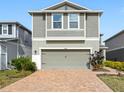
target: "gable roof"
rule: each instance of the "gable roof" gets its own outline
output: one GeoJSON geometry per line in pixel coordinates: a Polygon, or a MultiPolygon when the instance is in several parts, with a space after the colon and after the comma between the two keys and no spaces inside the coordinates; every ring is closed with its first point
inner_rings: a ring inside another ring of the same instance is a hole
{"type": "Polygon", "coordinates": [[[58,3],[54,5],[50,6],[49,7],[38,10],[32,11],[27,12],[31,15],[34,13],[41,13],[54,12],[66,12],[64,13],[69,12],[73,12],[71,13],[76,12],[81,12],[94,13],[100,13],[100,15],[104,12],[100,10],[92,10],[83,6],[81,6],[75,3],[68,1],[64,0],[64,1],[58,3]],[[64,5],[68,5],[77,9],[78,10],[53,10],[60,7],[64,5]]]}
{"type": "Polygon", "coordinates": [[[42,9],[43,10],[52,10],[56,8],[60,7],[64,5],[68,5],[80,10],[91,10],[89,8],[82,6],[78,5],[80,4],[72,3],[74,2],[64,0],[64,1],[58,3],[49,7],[42,9]]]}
{"type": "Polygon", "coordinates": [[[124,33],[124,30],[120,31],[120,32],[116,34],[104,41],[105,42],[106,42],[118,36],[123,33],[124,33]]]}

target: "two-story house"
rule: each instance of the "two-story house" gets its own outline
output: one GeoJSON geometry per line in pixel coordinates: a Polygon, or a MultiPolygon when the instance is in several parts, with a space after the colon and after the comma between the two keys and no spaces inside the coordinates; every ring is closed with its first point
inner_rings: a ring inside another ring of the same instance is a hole
{"type": "Polygon", "coordinates": [[[12,59],[22,56],[31,56],[32,54],[32,41],[31,39],[32,35],[31,31],[24,26],[18,22],[14,21],[0,21],[0,70],[8,69],[9,67],[9,65],[12,59]]]}
{"type": "Polygon", "coordinates": [[[94,10],[92,10],[74,3],[69,1],[62,1],[62,2],[44,9],[39,10],[35,11],[29,11],[29,13],[32,17],[32,60],[37,63],[36,64],[38,69],[50,69],[77,68],[81,68],[88,69],[89,59],[90,54],[94,53],[94,51],[99,51],[100,49],[100,17],[102,13],[102,11],[94,10]]]}
{"type": "Polygon", "coordinates": [[[105,39],[105,44],[108,48],[106,54],[107,60],[120,61],[124,61],[124,30],[123,30],[118,33],[114,35],[106,40],[105,39]]]}

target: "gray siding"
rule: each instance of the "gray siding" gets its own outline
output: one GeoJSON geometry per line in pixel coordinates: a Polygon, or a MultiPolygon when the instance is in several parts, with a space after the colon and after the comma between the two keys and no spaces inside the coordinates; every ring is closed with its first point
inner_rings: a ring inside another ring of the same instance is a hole
{"type": "Polygon", "coordinates": [[[94,14],[88,13],[87,15],[86,28],[86,36],[89,37],[98,37],[99,33],[98,35],[98,14],[94,14]]]}
{"type": "Polygon", "coordinates": [[[21,28],[18,28],[18,33],[19,43],[29,47],[33,46],[32,45],[32,40],[31,39],[32,35],[28,32],[25,30],[21,28]]]}
{"type": "Polygon", "coordinates": [[[52,20],[51,17],[51,13],[48,13],[47,16],[47,29],[51,29],[52,26],[51,25],[52,20]]]}
{"type": "Polygon", "coordinates": [[[110,49],[107,50],[110,50],[116,48],[124,47],[124,33],[121,33],[121,34],[115,37],[110,40],[109,39],[106,43],[105,41],[105,45],[110,49]]]}
{"type": "Polygon", "coordinates": [[[47,34],[48,37],[83,37],[84,35],[84,31],[48,31],[47,34]]]}
{"type": "Polygon", "coordinates": [[[67,29],[68,27],[68,14],[66,13],[62,14],[64,15],[63,21],[64,19],[63,23],[64,22],[63,26],[64,24],[64,29],[67,29]]]}
{"type": "Polygon", "coordinates": [[[80,29],[84,29],[84,14],[82,12],[80,15],[80,29]]]}
{"type": "Polygon", "coordinates": [[[122,49],[120,49],[112,51],[107,52],[107,56],[106,54],[107,57],[107,60],[119,61],[123,61],[124,63],[124,48],[122,49]]]}
{"type": "Polygon", "coordinates": [[[45,20],[45,15],[41,14],[33,14],[33,37],[45,37],[45,29],[46,31],[45,27],[46,29],[45,20]]]}
{"type": "Polygon", "coordinates": [[[85,47],[84,48],[90,47],[93,48],[93,51],[98,51],[99,49],[99,41],[79,41],[81,42],[75,41],[66,41],[52,42],[52,43],[44,41],[32,41],[33,46],[32,53],[33,55],[35,50],[37,51],[37,54],[39,54],[39,48],[46,47],[44,48],[51,47],[83,47],[81,48],[85,47]]]}
{"type": "Polygon", "coordinates": [[[17,42],[16,41],[14,42],[9,42],[4,44],[7,46],[7,59],[8,63],[11,62],[12,59],[17,58],[17,42]]]}

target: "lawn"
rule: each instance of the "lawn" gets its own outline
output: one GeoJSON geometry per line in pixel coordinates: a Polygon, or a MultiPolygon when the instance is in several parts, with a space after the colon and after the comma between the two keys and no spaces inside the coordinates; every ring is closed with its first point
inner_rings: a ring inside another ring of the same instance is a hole
{"type": "Polygon", "coordinates": [[[7,70],[3,71],[0,71],[0,88],[2,88],[10,84],[15,82],[16,81],[21,79],[31,74],[33,72],[27,71],[23,71],[23,72],[15,70],[7,70]]]}
{"type": "Polygon", "coordinates": [[[118,92],[124,92],[124,76],[118,76],[104,75],[98,75],[98,76],[102,81],[106,83],[106,85],[108,85],[113,91],[118,92]]]}

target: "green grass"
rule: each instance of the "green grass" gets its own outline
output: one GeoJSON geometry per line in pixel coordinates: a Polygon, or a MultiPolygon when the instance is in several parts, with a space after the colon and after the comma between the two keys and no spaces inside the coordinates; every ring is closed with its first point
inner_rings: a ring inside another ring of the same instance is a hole
{"type": "Polygon", "coordinates": [[[0,88],[2,88],[10,84],[15,82],[16,81],[21,79],[31,74],[33,72],[27,71],[23,71],[23,72],[15,70],[7,70],[3,71],[0,71],[0,88]]]}
{"type": "Polygon", "coordinates": [[[98,75],[99,78],[104,82],[105,82],[105,84],[109,86],[113,91],[118,92],[124,92],[124,76],[119,77],[121,76],[117,76],[103,75],[98,75]]]}

